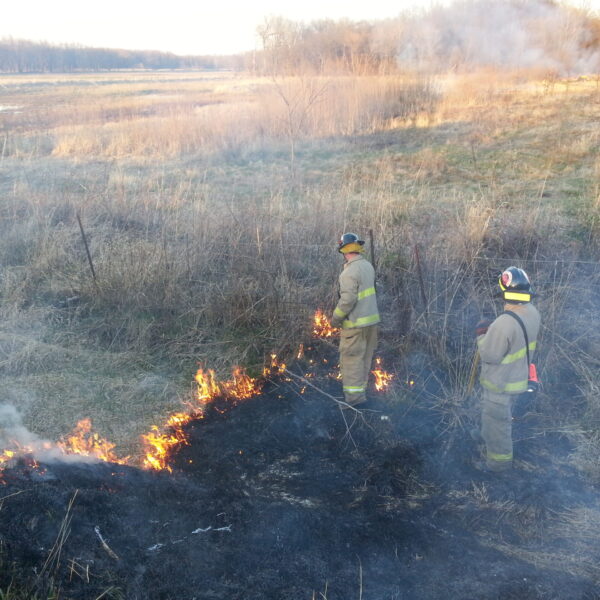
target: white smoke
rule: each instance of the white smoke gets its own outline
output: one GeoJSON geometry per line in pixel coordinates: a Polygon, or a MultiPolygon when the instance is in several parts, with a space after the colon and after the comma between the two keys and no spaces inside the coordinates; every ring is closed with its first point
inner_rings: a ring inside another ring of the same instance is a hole
{"type": "Polygon", "coordinates": [[[432,69],[458,69],[471,67],[536,68],[555,72],[562,75],[598,73],[600,69],[600,55],[598,35],[590,25],[590,17],[583,11],[561,6],[550,0],[464,0],[445,7],[438,7],[425,14],[410,17],[408,25],[403,30],[398,49],[398,60],[401,65],[432,69]]]}
{"type": "Polygon", "coordinates": [[[0,450],[11,448],[17,445],[22,446],[27,446],[34,445],[42,441],[38,436],[31,432],[23,425],[21,416],[15,407],[7,404],[0,404],[0,450]]]}
{"type": "Polygon", "coordinates": [[[65,454],[61,448],[54,443],[44,439],[32,432],[23,424],[21,415],[14,406],[7,404],[0,404],[0,456],[4,450],[10,450],[19,453],[24,452],[32,455],[37,461],[50,463],[55,462],[99,462],[96,457],[77,454],[65,454]]]}

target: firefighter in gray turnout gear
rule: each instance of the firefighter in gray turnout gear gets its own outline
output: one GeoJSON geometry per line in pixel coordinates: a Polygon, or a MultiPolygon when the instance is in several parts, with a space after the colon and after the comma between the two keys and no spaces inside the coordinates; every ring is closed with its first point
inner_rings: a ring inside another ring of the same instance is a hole
{"type": "Polygon", "coordinates": [[[365,243],[355,233],[344,233],[338,244],[338,251],[344,255],[345,261],[344,268],[339,277],[339,300],[334,310],[331,322],[335,327],[341,327],[339,350],[340,354],[340,366],[344,393],[346,403],[352,406],[359,406],[367,401],[366,390],[373,356],[377,342],[379,315],[376,298],[374,267],[362,255],[365,243]]]}
{"type": "Polygon", "coordinates": [[[485,462],[477,464],[482,469],[496,472],[511,469],[513,461],[512,422],[512,404],[519,394],[526,392],[528,388],[529,368],[525,337],[529,344],[529,360],[536,350],[538,332],[540,327],[540,316],[538,310],[531,304],[532,294],[530,280],[524,270],[511,266],[499,276],[500,294],[505,303],[503,312],[491,323],[480,322],[476,328],[477,342],[481,363],[480,382],[483,388],[483,392],[480,435],[485,445],[485,462]]]}

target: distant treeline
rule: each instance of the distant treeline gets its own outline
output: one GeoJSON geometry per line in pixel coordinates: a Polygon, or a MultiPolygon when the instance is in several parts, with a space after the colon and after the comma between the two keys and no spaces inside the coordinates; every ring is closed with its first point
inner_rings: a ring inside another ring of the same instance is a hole
{"type": "Polygon", "coordinates": [[[535,69],[559,75],[600,73],[600,18],[597,14],[553,0],[457,0],[449,6],[436,6],[426,11],[401,14],[397,17],[376,22],[318,21],[306,24],[275,17],[268,18],[258,30],[264,50],[254,60],[256,70],[279,74],[304,72],[323,73],[384,73],[400,69],[430,73],[467,70],[478,68],[535,69]]]}
{"type": "Polygon", "coordinates": [[[280,17],[270,17],[256,30],[263,47],[257,51],[228,56],[178,56],[173,53],[89,48],[70,45],[55,45],[8,39],[0,42],[0,71],[16,73],[31,72],[65,72],[119,69],[222,69],[245,70],[267,75],[322,74],[381,74],[407,70],[431,73],[487,67],[513,69],[536,69],[559,75],[600,73],[600,18],[597,14],[553,0],[457,0],[451,6],[436,6],[426,11],[402,14],[395,18],[370,22],[321,20],[308,23],[291,21],[280,17]]]}
{"type": "Polygon", "coordinates": [[[9,73],[50,73],[128,69],[186,69],[190,68],[207,69],[226,69],[239,68],[239,58],[231,56],[180,56],[170,53],[154,51],[140,51],[102,48],[91,48],[74,45],[56,45],[48,43],[11,39],[2,39],[0,43],[0,72],[9,73]]]}

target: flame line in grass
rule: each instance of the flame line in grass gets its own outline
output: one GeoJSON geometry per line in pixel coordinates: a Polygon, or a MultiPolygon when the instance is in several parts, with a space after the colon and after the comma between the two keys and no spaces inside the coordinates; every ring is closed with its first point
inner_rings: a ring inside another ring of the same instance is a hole
{"type": "MultiPolygon", "coordinates": [[[[227,400],[229,407],[234,406],[239,402],[259,394],[262,388],[263,382],[251,377],[240,367],[236,367],[233,372],[231,380],[223,382],[218,381],[213,370],[204,371],[201,367],[197,372],[195,378],[196,385],[195,404],[191,406],[187,412],[181,412],[171,415],[162,429],[154,425],[149,433],[141,436],[146,452],[141,466],[148,469],[173,471],[168,462],[174,449],[189,442],[184,431],[184,426],[192,420],[203,418],[206,407],[219,397],[227,400]]],[[[270,364],[276,364],[274,355],[270,364]]]]}
{"type": "Polygon", "coordinates": [[[115,445],[102,438],[96,433],[92,432],[91,420],[86,418],[79,421],[70,435],[63,438],[55,444],[44,440],[34,440],[26,444],[22,443],[17,440],[11,440],[11,447],[2,451],[0,455],[0,482],[2,482],[2,472],[10,463],[21,460],[31,469],[40,471],[39,461],[50,462],[60,460],[65,460],[69,457],[80,456],[91,460],[108,462],[120,464],[126,464],[129,457],[119,458],[113,450],[115,445]]]}
{"type": "MultiPolygon", "coordinates": [[[[173,471],[168,462],[173,452],[176,448],[189,443],[183,428],[191,421],[204,417],[206,407],[217,399],[225,400],[229,408],[260,393],[265,381],[272,376],[285,377],[286,365],[279,362],[276,355],[272,353],[270,363],[263,371],[263,379],[251,378],[242,367],[234,367],[231,380],[219,382],[213,370],[199,368],[195,376],[196,386],[193,403],[188,404],[188,410],[171,414],[163,426],[152,426],[150,432],[141,436],[144,452],[141,464],[144,469],[173,471]]],[[[119,458],[114,450],[115,445],[92,431],[91,419],[87,418],[79,421],[71,434],[63,438],[55,444],[40,440],[28,445],[21,444],[16,440],[11,442],[11,447],[0,452],[0,484],[2,480],[2,472],[10,464],[20,459],[25,459],[30,468],[37,469],[39,465],[35,457],[43,454],[50,460],[57,460],[69,456],[82,456],[94,460],[120,464],[131,464],[130,457],[119,458]]],[[[340,331],[332,327],[329,320],[322,310],[317,310],[313,320],[313,333],[315,337],[327,338],[335,335],[340,331]]],[[[374,373],[376,391],[382,391],[388,388],[393,376],[381,369],[381,359],[377,358],[374,373]]],[[[298,359],[304,358],[304,348],[302,344],[297,354],[298,359]]]]}
{"type": "MultiPolygon", "coordinates": [[[[150,432],[141,436],[145,454],[142,460],[142,467],[148,469],[173,471],[168,464],[169,457],[175,448],[188,443],[183,427],[192,420],[204,417],[205,408],[219,398],[225,400],[230,407],[261,392],[263,382],[251,377],[240,367],[235,367],[231,380],[219,382],[213,370],[198,369],[195,377],[196,387],[194,401],[186,411],[178,412],[169,416],[163,427],[153,426],[150,432]]],[[[39,469],[37,457],[42,455],[50,461],[63,459],[69,456],[83,456],[94,460],[120,464],[131,464],[130,457],[121,458],[114,452],[115,445],[92,431],[91,419],[87,418],[78,422],[71,434],[63,438],[55,444],[47,441],[36,441],[30,444],[22,444],[15,440],[11,441],[11,447],[0,451],[0,482],[2,482],[2,472],[10,464],[23,459],[29,468],[39,469]]],[[[279,372],[286,367],[278,364],[274,354],[271,358],[271,366],[265,369],[265,374],[279,372]]]]}

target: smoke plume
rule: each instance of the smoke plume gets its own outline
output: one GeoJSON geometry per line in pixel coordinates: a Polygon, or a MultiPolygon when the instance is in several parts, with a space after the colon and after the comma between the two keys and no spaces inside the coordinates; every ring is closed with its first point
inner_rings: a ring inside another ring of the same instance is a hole
{"type": "Polygon", "coordinates": [[[447,7],[438,7],[423,15],[411,17],[399,44],[398,59],[400,64],[429,70],[466,68],[471,67],[532,68],[550,71],[562,76],[597,73],[600,68],[600,23],[584,11],[559,5],[551,0],[466,0],[447,7]]]}

